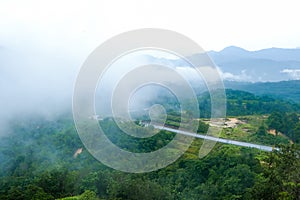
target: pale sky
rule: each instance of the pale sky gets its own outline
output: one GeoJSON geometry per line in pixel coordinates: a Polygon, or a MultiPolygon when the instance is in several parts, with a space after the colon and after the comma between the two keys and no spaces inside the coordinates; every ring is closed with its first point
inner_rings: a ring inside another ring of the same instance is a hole
{"type": "Polygon", "coordinates": [[[166,0],[135,0],[79,1],[73,0],[67,1],[57,0],[51,1],[17,0],[0,0],[0,46],[13,46],[17,47],[28,46],[51,52],[53,51],[76,56],[86,56],[97,46],[107,39],[122,32],[140,28],[163,28],[179,32],[191,38],[206,50],[220,50],[229,45],[239,46],[251,50],[273,47],[293,48],[300,47],[300,1],[296,0],[273,1],[265,0],[188,0],[184,1],[166,0]]]}

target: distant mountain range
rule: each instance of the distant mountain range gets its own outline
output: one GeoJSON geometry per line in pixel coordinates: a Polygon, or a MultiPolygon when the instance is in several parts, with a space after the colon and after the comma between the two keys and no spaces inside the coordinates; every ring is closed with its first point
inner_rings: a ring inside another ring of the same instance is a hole
{"type": "MultiPolygon", "coordinates": [[[[243,82],[274,82],[292,80],[300,80],[300,49],[269,48],[256,51],[250,51],[240,48],[241,47],[229,46],[220,51],[209,51],[208,54],[219,69],[224,80],[243,82]]],[[[144,59],[152,63],[177,67],[183,67],[187,66],[187,63],[181,59],[168,59],[161,57],[145,56],[144,59]]],[[[192,56],[197,56],[197,54],[192,56]]]]}
{"type": "Polygon", "coordinates": [[[292,49],[272,48],[255,51],[249,51],[239,47],[231,46],[225,48],[219,52],[213,51],[208,52],[209,55],[220,69],[223,77],[226,81],[227,80],[246,82],[273,82],[287,80],[300,80],[300,49],[292,49]]]}
{"type": "MultiPolygon", "coordinates": [[[[219,69],[224,81],[225,87],[231,89],[247,91],[257,95],[266,95],[287,100],[291,100],[300,103],[300,49],[294,49],[272,48],[255,51],[250,51],[234,46],[229,46],[218,52],[214,51],[209,51],[208,54],[219,69]]],[[[147,61],[154,63],[178,67],[177,69],[185,69],[186,63],[179,59],[173,59],[157,58],[148,56],[147,61]]],[[[193,79],[192,77],[193,71],[185,70],[187,76],[193,79]]],[[[195,78],[194,84],[201,85],[199,80],[195,78]]],[[[180,70],[181,74],[184,70],[180,70]]]]}

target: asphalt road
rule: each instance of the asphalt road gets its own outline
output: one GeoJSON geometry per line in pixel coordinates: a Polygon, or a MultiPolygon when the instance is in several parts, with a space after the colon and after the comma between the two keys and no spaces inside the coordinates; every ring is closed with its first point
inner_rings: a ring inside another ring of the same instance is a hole
{"type": "Polygon", "coordinates": [[[238,146],[254,148],[261,150],[271,152],[269,151],[278,150],[278,149],[271,146],[262,145],[245,142],[238,141],[227,139],[210,136],[203,135],[199,134],[191,133],[186,131],[178,130],[172,128],[160,126],[154,125],[154,127],[158,129],[165,130],[176,133],[194,137],[197,138],[205,139],[214,141],[222,143],[235,145],[238,146]]]}

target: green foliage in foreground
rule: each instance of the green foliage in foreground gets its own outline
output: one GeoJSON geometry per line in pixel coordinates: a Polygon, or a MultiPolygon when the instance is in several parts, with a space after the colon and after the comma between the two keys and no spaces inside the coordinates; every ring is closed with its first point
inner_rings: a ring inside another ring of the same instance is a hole
{"type": "Polygon", "coordinates": [[[86,190],[83,194],[76,196],[71,197],[67,197],[59,199],[60,200],[98,200],[99,198],[97,197],[95,192],[88,190],[86,190]]]}
{"type": "MultiPolygon", "coordinates": [[[[50,121],[39,119],[31,119],[27,121],[16,121],[12,126],[12,132],[0,141],[0,199],[57,199],[61,198],[70,199],[171,199],[285,199],[300,199],[300,163],[299,158],[300,150],[298,145],[281,146],[280,151],[271,153],[260,152],[258,150],[218,144],[209,155],[201,159],[196,156],[201,145],[201,140],[195,140],[190,149],[179,160],[167,167],[154,172],[139,174],[131,174],[119,172],[108,168],[97,161],[85,150],[74,159],[73,153],[82,146],[71,120],[63,118],[55,121],[50,121]]],[[[122,135],[112,122],[106,121],[105,125],[115,142],[119,144],[123,141],[117,139],[114,135],[122,135]]],[[[160,145],[169,141],[173,134],[161,133],[156,139],[152,137],[152,145],[160,145]]],[[[151,147],[146,145],[145,141],[138,141],[130,140],[131,144],[143,151],[151,147]]]]}

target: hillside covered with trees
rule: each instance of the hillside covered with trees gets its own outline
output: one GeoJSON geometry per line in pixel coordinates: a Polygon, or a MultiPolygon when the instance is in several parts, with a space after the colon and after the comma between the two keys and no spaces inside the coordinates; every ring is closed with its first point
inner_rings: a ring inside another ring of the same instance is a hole
{"type": "MultiPolygon", "coordinates": [[[[294,143],[280,142],[275,144],[279,149],[272,152],[265,152],[254,149],[222,144],[218,143],[206,157],[199,159],[198,152],[203,140],[195,139],[191,146],[180,159],[167,167],[153,172],[137,174],[120,172],[107,167],[96,160],[84,147],[76,131],[72,118],[68,114],[50,120],[39,116],[28,118],[16,118],[10,124],[6,136],[0,139],[0,199],[67,199],[300,199],[300,150],[299,143],[300,129],[298,105],[290,102],[264,97],[259,97],[242,91],[227,91],[229,115],[235,115],[244,120],[252,119],[251,116],[259,116],[260,121],[253,124],[254,129],[248,128],[249,136],[256,138],[252,141],[268,144],[270,137],[277,139],[281,133],[294,143]],[[274,129],[278,135],[273,136],[266,132],[270,129],[274,129]]],[[[124,149],[131,150],[137,149],[141,152],[153,151],[165,145],[174,137],[174,133],[162,131],[153,137],[139,140],[129,137],[121,131],[111,119],[107,118],[100,122],[106,130],[111,141],[124,149]]],[[[167,116],[169,123],[178,123],[178,117],[174,113],[167,116]]],[[[198,132],[203,133],[208,127],[202,122],[198,132]]],[[[236,133],[236,138],[241,137],[240,133],[236,133]]],[[[247,124],[242,124],[244,129],[247,124]]]]}

